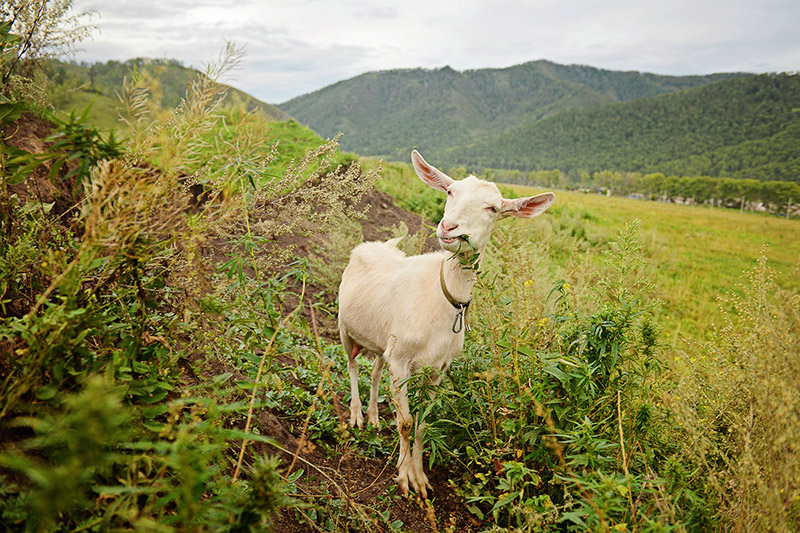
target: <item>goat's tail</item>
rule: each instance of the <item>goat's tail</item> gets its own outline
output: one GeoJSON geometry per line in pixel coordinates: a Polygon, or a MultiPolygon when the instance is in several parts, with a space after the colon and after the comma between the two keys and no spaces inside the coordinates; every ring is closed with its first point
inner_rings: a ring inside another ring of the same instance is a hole
{"type": "Polygon", "coordinates": [[[394,238],[387,241],[384,243],[388,246],[399,249],[397,245],[398,245],[400,241],[402,241],[404,237],[397,237],[399,238],[394,238]]]}

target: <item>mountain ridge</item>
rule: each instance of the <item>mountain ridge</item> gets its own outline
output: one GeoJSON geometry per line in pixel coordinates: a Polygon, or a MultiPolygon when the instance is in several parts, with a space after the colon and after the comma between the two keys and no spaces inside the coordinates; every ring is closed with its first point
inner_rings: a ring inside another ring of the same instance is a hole
{"type": "Polygon", "coordinates": [[[727,79],[749,76],[745,73],[720,73],[701,76],[669,76],[633,71],[620,72],[579,65],[562,65],[546,60],[537,60],[499,69],[478,69],[458,71],[448,66],[436,69],[411,68],[367,72],[282,103],[277,106],[324,137],[331,137],[343,131],[342,147],[362,154],[404,160],[411,148],[424,147],[429,154],[471,144],[503,131],[538,121],[566,110],[584,110],[646,97],[686,90],[727,79]]]}
{"type": "Polygon", "coordinates": [[[495,166],[501,168],[530,170],[556,168],[569,172],[616,170],[779,180],[800,182],[800,160],[795,147],[800,145],[800,75],[784,74],[763,74],[717,82],[688,90],[614,104],[589,110],[567,110],[542,120],[504,131],[467,146],[450,148],[441,155],[443,161],[477,167],[495,166]]]}

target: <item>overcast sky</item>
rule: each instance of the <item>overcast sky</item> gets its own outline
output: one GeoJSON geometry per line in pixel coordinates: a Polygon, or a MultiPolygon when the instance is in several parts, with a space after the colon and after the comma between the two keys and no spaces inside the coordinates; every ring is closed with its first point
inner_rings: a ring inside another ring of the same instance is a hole
{"type": "Polygon", "coordinates": [[[564,64],[581,64],[614,70],[633,70],[675,75],[738,71],[763,72],[800,70],[800,1],[796,0],[484,0],[460,1],[414,0],[397,1],[329,0],[74,0],[75,11],[95,10],[100,15],[93,20],[99,30],[74,58],[79,61],[125,60],[135,57],[171,58],[198,68],[216,60],[227,39],[244,48],[246,55],[241,67],[226,81],[268,103],[278,103],[368,71],[414,67],[437,68],[447,65],[458,70],[506,67],[541,58],[564,64]]]}

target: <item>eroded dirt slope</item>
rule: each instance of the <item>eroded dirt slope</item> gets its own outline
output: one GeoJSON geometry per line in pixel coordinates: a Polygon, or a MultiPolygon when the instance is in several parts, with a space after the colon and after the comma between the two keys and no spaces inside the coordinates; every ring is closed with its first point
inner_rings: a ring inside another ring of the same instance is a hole
{"type": "MultiPolygon", "coordinates": [[[[297,485],[309,504],[316,498],[328,498],[333,496],[320,494],[324,485],[336,484],[355,505],[345,505],[343,513],[358,513],[361,506],[372,506],[381,501],[377,508],[389,510],[390,521],[402,520],[402,531],[471,531],[479,525],[466,509],[449,484],[450,473],[440,467],[428,472],[434,495],[433,502],[423,502],[414,496],[403,498],[394,495],[395,456],[380,455],[372,457],[357,448],[347,447],[330,454],[322,444],[309,439],[301,429],[302,423],[286,413],[266,409],[255,414],[258,431],[273,438],[281,449],[263,444],[251,444],[251,453],[280,454],[284,464],[296,470],[302,467],[308,474],[297,485]]],[[[384,240],[392,237],[391,228],[403,223],[411,234],[427,232],[432,223],[399,207],[389,195],[373,189],[364,197],[359,207],[368,207],[366,218],[360,222],[364,240],[384,240]]],[[[46,164],[35,171],[26,181],[9,188],[9,193],[17,195],[22,201],[33,200],[54,204],[53,215],[65,222],[77,212],[80,200],[75,194],[73,180],[50,179],[50,167],[46,164]]],[[[8,145],[34,153],[44,153],[50,148],[46,139],[52,132],[52,125],[26,112],[17,123],[3,127],[3,138],[8,145]]],[[[184,365],[186,385],[192,385],[221,373],[231,373],[234,380],[246,380],[244,376],[229,364],[205,358],[203,371],[196,375],[189,364],[184,365]]],[[[326,235],[310,238],[297,235],[282,236],[280,244],[293,246],[295,253],[303,258],[318,254],[326,235]]],[[[306,293],[305,311],[307,321],[313,321],[308,311],[317,298],[327,299],[326,304],[335,309],[335,288],[311,284],[306,293]]],[[[288,532],[315,530],[299,524],[296,513],[292,509],[281,512],[275,519],[274,530],[288,532]]],[[[333,316],[314,316],[322,337],[335,343],[338,337],[333,316]]],[[[395,439],[393,423],[388,423],[379,431],[384,442],[391,443],[395,439]]],[[[334,398],[334,410],[344,421],[347,411],[342,398],[334,398]]],[[[224,243],[212,244],[212,255],[223,257],[230,251],[224,243]]],[[[384,421],[392,421],[392,414],[383,402],[381,415],[384,421]]],[[[429,237],[422,243],[425,250],[436,249],[435,240],[429,237]]],[[[289,358],[279,363],[290,365],[295,363],[289,358]]],[[[336,375],[331,378],[346,380],[346,376],[336,375]]],[[[70,169],[66,166],[59,175],[63,175],[70,169]]],[[[383,529],[376,523],[375,530],[383,529]]]]}

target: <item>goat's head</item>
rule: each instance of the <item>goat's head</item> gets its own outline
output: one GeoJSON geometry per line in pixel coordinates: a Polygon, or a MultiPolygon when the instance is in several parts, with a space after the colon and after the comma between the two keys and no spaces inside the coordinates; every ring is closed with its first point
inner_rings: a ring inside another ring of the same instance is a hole
{"type": "Polygon", "coordinates": [[[553,193],[543,193],[535,196],[510,200],[504,199],[495,184],[470,176],[461,180],[455,180],[426,162],[415,149],[411,155],[412,163],[420,179],[431,187],[447,194],[444,215],[437,228],[437,236],[445,251],[467,253],[482,252],[488,242],[497,221],[508,216],[528,218],[541,214],[553,204],[555,197],[553,193]]]}

